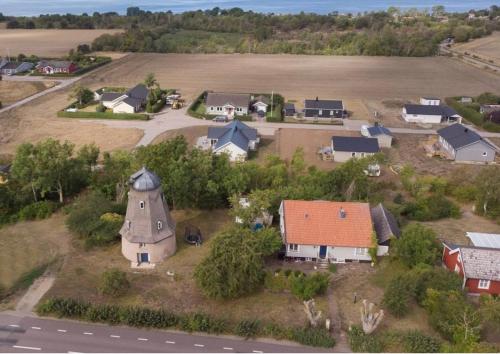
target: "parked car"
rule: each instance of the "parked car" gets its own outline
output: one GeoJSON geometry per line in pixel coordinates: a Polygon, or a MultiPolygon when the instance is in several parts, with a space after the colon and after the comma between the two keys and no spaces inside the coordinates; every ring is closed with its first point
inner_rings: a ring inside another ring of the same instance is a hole
{"type": "Polygon", "coordinates": [[[215,122],[221,122],[223,123],[228,122],[228,117],[223,115],[220,115],[213,118],[214,123],[215,122]]]}

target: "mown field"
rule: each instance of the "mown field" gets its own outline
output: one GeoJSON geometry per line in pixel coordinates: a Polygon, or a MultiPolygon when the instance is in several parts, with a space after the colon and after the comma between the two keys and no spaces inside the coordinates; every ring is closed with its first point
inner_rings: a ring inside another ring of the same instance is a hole
{"type": "Polygon", "coordinates": [[[476,55],[483,59],[490,60],[500,65],[500,32],[494,32],[492,35],[485,37],[473,40],[469,42],[453,46],[453,50],[454,49],[462,53],[466,52],[472,55],[476,55]]]}
{"type": "Polygon", "coordinates": [[[2,51],[8,48],[11,56],[21,53],[28,55],[32,54],[40,56],[57,57],[62,56],[67,54],[69,50],[74,48],[80,44],[90,44],[94,39],[103,34],[109,33],[111,34],[121,32],[123,30],[61,30],[57,29],[51,30],[47,29],[8,29],[0,28],[0,42],[2,45],[2,51]]]}
{"type": "Polygon", "coordinates": [[[29,81],[25,82],[15,81],[6,81],[2,80],[0,83],[0,102],[5,106],[9,105],[29,96],[33,95],[55,85],[55,82],[29,81]]]}

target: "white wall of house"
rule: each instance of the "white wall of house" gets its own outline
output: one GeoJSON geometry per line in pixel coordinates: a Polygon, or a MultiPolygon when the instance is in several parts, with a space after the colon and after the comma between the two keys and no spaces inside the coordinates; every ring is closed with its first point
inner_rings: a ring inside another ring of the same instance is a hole
{"type": "Polygon", "coordinates": [[[352,152],[334,151],[333,153],[333,157],[335,162],[345,162],[351,159],[352,158],[362,158],[374,155],[373,153],[356,152],[352,152]]]}
{"type": "Polygon", "coordinates": [[[390,148],[392,145],[392,136],[383,134],[379,135],[374,137],[377,138],[379,146],[379,147],[390,148]]]}
{"type": "Polygon", "coordinates": [[[228,113],[228,109],[230,108],[234,109],[234,110],[233,114],[239,116],[248,114],[248,107],[243,107],[223,106],[207,106],[206,109],[206,114],[213,115],[227,115],[228,113]]]}
{"type": "Polygon", "coordinates": [[[425,115],[407,114],[405,108],[403,108],[402,117],[406,122],[413,123],[419,123],[436,124],[440,124],[441,122],[442,116],[440,115],[425,115]]]}
{"type": "Polygon", "coordinates": [[[224,153],[228,154],[230,161],[235,162],[241,162],[246,160],[247,156],[247,151],[244,150],[240,148],[234,144],[230,142],[215,150],[214,149],[214,153],[218,154],[222,154],[224,153]]]}
{"type": "Polygon", "coordinates": [[[129,105],[124,102],[121,102],[119,103],[113,107],[113,113],[135,113],[135,107],[129,105]]]}
{"type": "MultiPolygon", "coordinates": [[[[368,251],[368,248],[346,247],[339,247],[327,246],[326,258],[332,262],[357,261],[372,261],[368,251]]],[[[309,258],[313,259],[319,258],[320,246],[318,245],[294,245],[286,244],[286,257],[303,258],[309,258]]]]}
{"type": "Polygon", "coordinates": [[[256,111],[267,112],[267,109],[268,105],[262,102],[256,102],[253,106],[256,111]]]}

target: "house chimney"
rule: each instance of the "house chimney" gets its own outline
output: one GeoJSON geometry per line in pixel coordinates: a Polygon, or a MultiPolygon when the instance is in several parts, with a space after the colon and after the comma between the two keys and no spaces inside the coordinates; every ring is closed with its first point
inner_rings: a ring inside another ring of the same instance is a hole
{"type": "Polygon", "coordinates": [[[316,101],[319,101],[319,97],[317,95],[316,97],[316,101]]]}
{"type": "Polygon", "coordinates": [[[464,131],[466,133],[468,133],[469,129],[468,131],[468,128],[465,128],[464,131]]]}
{"type": "Polygon", "coordinates": [[[346,214],[345,210],[341,207],[339,211],[339,216],[341,219],[345,219],[346,218],[346,214]]]}
{"type": "Polygon", "coordinates": [[[308,218],[308,214],[306,213],[304,213],[304,218],[307,219],[308,218]]]}

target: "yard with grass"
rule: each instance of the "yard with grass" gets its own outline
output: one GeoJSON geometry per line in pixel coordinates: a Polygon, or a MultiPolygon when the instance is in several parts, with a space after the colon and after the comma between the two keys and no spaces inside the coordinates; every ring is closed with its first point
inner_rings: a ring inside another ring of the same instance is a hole
{"type": "MultiPolygon", "coordinates": [[[[110,247],[85,251],[76,246],[63,266],[53,287],[46,295],[46,299],[54,297],[73,298],[85,300],[95,303],[111,303],[119,305],[133,305],[157,308],[162,307],[176,313],[201,312],[236,322],[245,319],[251,320],[258,319],[264,322],[272,322],[285,326],[304,326],[306,319],[302,304],[290,293],[275,293],[265,290],[238,299],[221,301],[206,298],[197,286],[193,278],[194,267],[209,253],[212,235],[229,225],[232,221],[226,210],[201,211],[197,210],[174,210],[172,215],[177,224],[177,251],[175,255],[167,259],[152,270],[139,270],[130,268],[130,263],[122,256],[119,243],[110,247]],[[97,290],[101,273],[110,268],[117,268],[126,272],[132,286],[124,297],[117,298],[101,295],[97,290]],[[199,227],[203,236],[203,244],[199,247],[188,245],[183,240],[186,225],[199,227]],[[174,272],[175,276],[169,276],[166,272],[174,272]]],[[[327,309],[327,302],[325,297],[317,299],[317,306],[324,311],[327,309]]]]}
{"type": "Polygon", "coordinates": [[[39,274],[48,265],[54,261],[67,254],[71,237],[64,224],[65,217],[61,213],[57,213],[48,219],[35,221],[25,221],[10,225],[5,226],[0,229],[0,286],[7,290],[14,288],[23,288],[30,285],[25,282],[32,282],[34,276],[39,274]]]}

